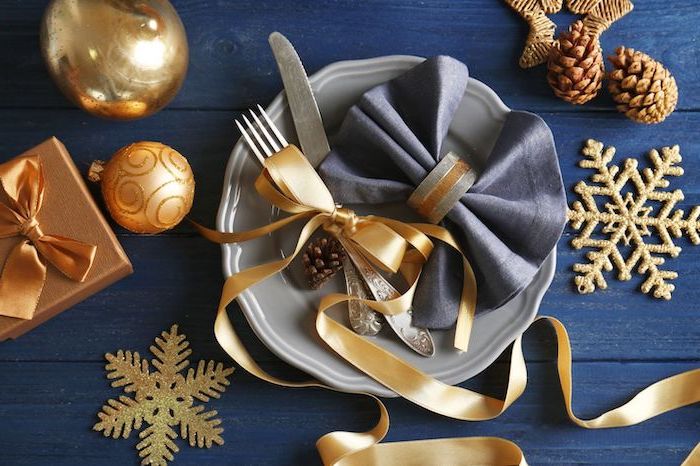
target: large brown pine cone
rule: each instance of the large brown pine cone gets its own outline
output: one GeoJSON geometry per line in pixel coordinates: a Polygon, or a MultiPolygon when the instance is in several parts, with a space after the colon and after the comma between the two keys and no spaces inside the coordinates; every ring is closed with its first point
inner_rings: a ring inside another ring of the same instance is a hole
{"type": "Polygon", "coordinates": [[[634,49],[621,46],[616,51],[616,55],[608,57],[615,69],[609,73],[608,89],[618,106],[618,110],[634,121],[648,124],[661,122],[675,109],[678,99],[678,89],[675,79],[664,66],[647,55],[634,49]]]}
{"type": "Polygon", "coordinates": [[[568,32],[562,32],[558,41],[550,50],[549,54],[547,79],[550,86],[558,97],[573,104],[582,104],[594,98],[601,87],[605,72],[603,58],[598,37],[589,33],[580,19],[571,25],[568,32]]]}
{"type": "Polygon", "coordinates": [[[312,289],[319,289],[324,283],[342,269],[342,262],[345,256],[345,251],[339,241],[335,238],[331,236],[324,236],[309,243],[302,257],[305,273],[312,289]]]}

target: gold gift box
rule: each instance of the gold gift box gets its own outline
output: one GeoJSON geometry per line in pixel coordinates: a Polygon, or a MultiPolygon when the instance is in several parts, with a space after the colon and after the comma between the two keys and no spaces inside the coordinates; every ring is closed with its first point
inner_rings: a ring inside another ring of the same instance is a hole
{"type": "MultiPolygon", "coordinates": [[[[96,257],[84,282],[73,281],[47,262],[47,277],[34,315],[30,320],[0,316],[0,341],[17,337],[133,272],[132,266],[111,228],[96,204],[64,145],[55,136],[21,155],[37,155],[41,161],[45,180],[45,193],[42,207],[36,218],[46,234],[63,236],[97,246],[96,257]]],[[[16,244],[25,239],[20,236],[0,239],[0,265],[4,264],[5,259],[16,244]]]]}

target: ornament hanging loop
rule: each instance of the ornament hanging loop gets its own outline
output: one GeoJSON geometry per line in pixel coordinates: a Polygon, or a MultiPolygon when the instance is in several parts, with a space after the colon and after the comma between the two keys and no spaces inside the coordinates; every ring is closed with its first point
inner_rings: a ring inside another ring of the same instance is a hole
{"type": "Polygon", "coordinates": [[[87,174],[88,178],[91,182],[98,183],[102,181],[102,175],[104,171],[105,167],[105,162],[101,160],[96,160],[92,162],[87,174]]]}

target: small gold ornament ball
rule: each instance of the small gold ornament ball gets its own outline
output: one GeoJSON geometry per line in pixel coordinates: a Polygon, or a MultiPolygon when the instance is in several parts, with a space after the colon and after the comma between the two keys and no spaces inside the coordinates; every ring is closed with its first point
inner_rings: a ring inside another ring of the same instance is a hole
{"type": "Polygon", "coordinates": [[[174,7],[166,0],[52,0],[46,9],[41,27],[41,49],[50,75],[64,94],[79,107],[94,115],[121,120],[130,120],[151,115],[167,105],[178,92],[184,80],[188,65],[188,45],[184,27],[174,7]]]}
{"type": "Polygon", "coordinates": [[[89,177],[92,181],[101,182],[101,187],[106,206],[114,220],[125,228],[133,232],[155,234],[174,227],[185,217],[190,210],[193,202],[195,182],[191,168],[185,157],[170,147],[157,142],[137,142],[121,149],[115,153],[109,162],[95,161],[90,169],[89,177]]]}

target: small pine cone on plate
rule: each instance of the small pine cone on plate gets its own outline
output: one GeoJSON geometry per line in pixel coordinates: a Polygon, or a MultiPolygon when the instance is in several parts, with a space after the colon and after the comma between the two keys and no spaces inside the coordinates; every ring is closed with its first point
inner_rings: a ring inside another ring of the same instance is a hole
{"type": "Polygon", "coordinates": [[[551,49],[549,54],[547,79],[550,86],[558,97],[573,104],[584,104],[596,96],[601,87],[605,72],[602,52],[597,36],[589,33],[580,19],[571,25],[568,32],[562,32],[559,39],[551,49]]]}
{"type": "Polygon", "coordinates": [[[340,243],[335,237],[329,236],[325,236],[317,239],[310,242],[302,256],[302,260],[309,285],[313,289],[318,289],[343,268],[342,262],[345,257],[345,251],[340,243]]]}
{"type": "Polygon", "coordinates": [[[648,124],[661,122],[674,111],[678,100],[678,89],[675,79],[663,65],[646,54],[639,51],[621,46],[616,50],[616,54],[608,58],[615,67],[608,75],[608,89],[617,105],[618,110],[634,121],[648,124]]]}

